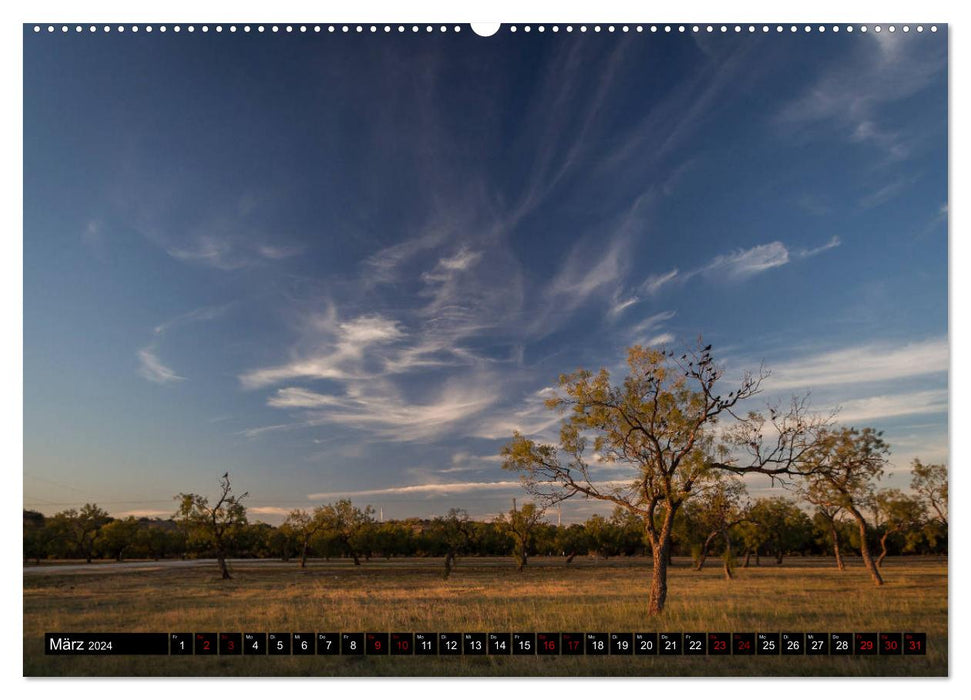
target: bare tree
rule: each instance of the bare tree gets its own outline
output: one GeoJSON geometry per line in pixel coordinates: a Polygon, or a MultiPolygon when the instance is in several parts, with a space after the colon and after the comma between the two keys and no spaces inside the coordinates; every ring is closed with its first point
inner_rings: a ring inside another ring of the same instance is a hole
{"type": "Polygon", "coordinates": [[[201,529],[207,534],[215,548],[222,579],[230,579],[231,577],[226,561],[227,547],[232,536],[239,527],[246,524],[246,513],[241,501],[248,496],[248,492],[238,495],[233,495],[228,471],[220,479],[220,494],[214,505],[210,505],[207,497],[196,494],[180,493],[176,498],[180,504],[176,518],[201,529]]]}
{"type": "Polygon", "coordinates": [[[637,346],[628,349],[628,374],[621,385],[613,385],[606,368],[595,374],[582,369],[560,378],[560,394],[546,403],[550,408],[569,412],[561,424],[559,445],[540,444],[517,433],[503,449],[504,468],[520,472],[524,488],[546,506],[577,496],[611,502],[642,518],[654,557],[648,612],[654,616],[663,610],[667,594],[667,570],[676,512],[698,487],[718,472],[761,473],[778,479],[801,474],[808,452],[825,420],[807,415],[804,402],[795,401],[787,412],[770,409],[768,417],[754,412],[742,417],[735,412],[758,392],[768,373],[746,374],[737,387],[725,392],[718,387],[724,371],[714,363],[710,344],[676,357],[673,352],[637,346]],[[598,479],[588,453],[590,447],[601,461],[630,467],[630,475],[621,481],[598,479]],[[715,426],[722,420],[734,420],[734,427],[723,441],[716,443],[715,426]],[[591,446],[588,434],[595,434],[591,446]]]}

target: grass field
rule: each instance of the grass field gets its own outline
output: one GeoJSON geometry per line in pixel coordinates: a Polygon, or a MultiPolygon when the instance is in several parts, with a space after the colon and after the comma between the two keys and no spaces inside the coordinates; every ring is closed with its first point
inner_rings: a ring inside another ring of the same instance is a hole
{"type": "Polygon", "coordinates": [[[648,559],[584,560],[565,565],[562,559],[534,559],[523,573],[516,572],[510,559],[462,559],[449,581],[442,580],[440,560],[374,560],[359,567],[343,561],[313,562],[303,571],[295,564],[235,563],[233,580],[219,581],[215,568],[24,575],[24,674],[29,676],[262,675],[351,676],[473,675],[774,676],[947,676],[948,614],[946,561],[908,557],[884,562],[885,586],[874,588],[859,562],[851,559],[845,572],[836,571],[830,560],[790,559],[783,564],[739,569],[734,581],[726,581],[717,565],[696,573],[682,560],[670,571],[668,609],[656,620],[645,616],[651,563],[648,559]],[[43,633],[86,631],[194,632],[199,631],[389,631],[467,632],[664,631],[927,632],[927,656],[791,657],[181,657],[52,657],[43,654],[43,633]]]}

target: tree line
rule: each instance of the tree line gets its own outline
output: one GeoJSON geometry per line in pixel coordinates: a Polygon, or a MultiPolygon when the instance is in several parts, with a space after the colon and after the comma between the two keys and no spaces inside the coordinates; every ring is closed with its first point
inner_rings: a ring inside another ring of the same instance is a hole
{"type": "MultiPolygon", "coordinates": [[[[590,515],[584,522],[560,525],[549,522],[549,513],[533,503],[514,504],[510,511],[488,521],[472,519],[465,510],[453,509],[439,517],[377,520],[372,506],[359,507],[346,498],[311,510],[295,509],[280,526],[249,520],[242,496],[233,496],[227,474],[220,483],[219,496],[210,507],[209,500],[195,494],[179,494],[177,511],[170,518],[114,518],[94,503],[46,517],[35,511],[24,510],[24,560],[37,562],[48,559],[115,559],[216,558],[221,576],[231,577],[226,558],[278,559],[305,568],[309,559],[348,559],[358,566],[375,558],[410,557],[442,558],[444,577],[451,575],[461,557],[510,556],[512,565],[522,571],[532,556],[556,556],[571,564],[577,556],[604,559],[652,554],[642,522],[621,507],[611,513],[590,515]]],[[[860,552],[859,529],[843,515],[819,506],[809,512],[791,497],[749,498],[742,482],[725,479],[685,506],[675,519],[670,556],[689,557],[691,566],[700,570],[711,556],[718,554],[729,577],[735,566],[782,564],[788,556],[830,556],[842,570],[847,551],[860,552]]],[[[877,492],[865,537],[878,552],[877,565],[889,554],[947,554],[946,503],[921,484],[946,475],[941,465],[915,465],[913,496],[893,490],[877,492]]]]}

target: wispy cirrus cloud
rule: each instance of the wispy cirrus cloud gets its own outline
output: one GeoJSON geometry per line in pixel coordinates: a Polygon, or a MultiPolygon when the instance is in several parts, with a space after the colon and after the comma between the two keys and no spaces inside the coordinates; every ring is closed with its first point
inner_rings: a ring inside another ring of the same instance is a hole
{"type": "Polygon", "coordinates": [[[849,142],[869,144],[882,150],[890,160],[900,160],[910,155],[915,134],[908,134],[889,125],[882,112],[885,106],[914,95],[925,89],[935,77],[945,70],[947,57],[943,45],[920,41],[918,36],[895,35],[887,33],[873,33],[862,37],[851,57],[833,64],[792,101],[784,105],[775,116],[776,123],[784,127],[804,130],[814,126],[824,126],[833,129],[849,142]]]}
{"type": "Polygon", "coordinates": [[[947,413],[949,399],[947,389],[939,389],[873,396],[850,400],[843,403],[838,414],[839,420],[845,422],[859,422],[907,416],[947,413]]]}
{"type": "Polygon", "coordinates": [[[254,389],[296,379],[320,379],[345,380],[369,374],[364,364],[365,356],[370,348],[394,343],[405,336],[397,321],[376,313],[359,316],[345,320],[338,319],[336,308],[331,304],[325,314],[311,314],[306,320],[306,326],[315,336],[316,351],[307,353],[284,364],[248,371],[239,376],[243,388],[254,389]]]}
{"type": "Polygon", "coordinates": [[[667,287],[676,284],[682,284],[697,276],[704,276],[714,281],[740,282],[765,272],[788,264],[794,260],[812,257],[839,246],[842,242],[838,236],[833,236],[829,241],[816,247],[808,249],[792,249],[780,241],[774,241],[718,255],[703,265],[683,272],[676,268],[664,273],[652,274],[640,286],[641,292],[649,296],[657,294],[667,287]]]}
{"type": "Polygon", "coordinates": [[[529,394],[518,404],[517,408],[499,411],[476,422],[471,433],[472,436],[488,439],[496,439],[511,438],[515,431],[533,437],[544,435],[550,428],[560,423],[562,416],[546,407],[546,401],[556,395],[556,389],[548,386],[529,394]]]}
{"type": "Polygon", "coordinates": [[[308,500],[317,501],[343,497],[415,496],[422,497],[447,496],[499,491],[512,491],[521,489],[521,483],[517,481],[469,482],[434,483],[421,484],[374,489],[312,493],[307,495],[308,500]]]}
{"type": "Polygon", "coordinates": [[[250,428],[242,432],[251,438],[265,433],[332,425],[353,429],[368,434],[368,439],[410,441],[431,439],[454,429],[456,425],[483,411],[499,398],[495,376],[475,358],[463,357],[460,350],[437,346],[424,335],[405,332],[398,321],[377,314],[341,319],[332,305],[326,313],[312,316],[305,320],[314,345],[321,347],[317,353],[298,358],[286,364],[251,370],[239,376],[245,389],[262,389],[297,379],[331,382],[334,388],[326,393],[299,386],[281,387],[266,399],[268,407],[292,411],[294,421],[250,428]],[[449,364],[457,371],[420,388],[400,386],[395,380],[423,372],[440,364],[449,364]]]}
{"type": "Polygon", "coordinates": [[[186,379],[164,363],[158,356],[157,346],[168,332],[174,329],[193,322],[208,321],[217,318],[227,311],[232,305],[226,304],[215,306],[207,306],[198,308],[156,325],[152,333],[153,339],[149,344],[139,349],[136,354],[139,362],[138,372],[144,378],[154,383],[161,384],[167,384],[180,382],[186,379]]]}
{"type": "Polygon", "coordinates": [[[241,236],[212,234],[206,233],[180,242],[163,244],[164,250],[172,257],[183,262],[202,265],[225,271],[233,271],[254,266],[261,262],[282,260],[299,254],[301,249],[295,246],[282,246],[251,240],[241,236]]]}
{"type": "Polygon", "coordinates": [[[836,385],[845,385],[896,380],[948,372],[949,348],[946,336],[899,344],[877,342],[851,346],[799,357],[771,366],[771,390],[803,390],[836,385]]]}
{"type": "Polygon", "coordinates": [[[159,384],[166,384],[184,381],[185,377],[178,375],[174,370],[162,363],[156,354],[154,345],[150,345],[138,350],[137,355],[139,362],[139,374],[149,381],[159,384]]]}
{"type": "Polygon", "coordinates": [[[286,516],[295,509],[273,506],[251,506],[247,508],[247,512],[252,514],[261,515],[286,516]]]}

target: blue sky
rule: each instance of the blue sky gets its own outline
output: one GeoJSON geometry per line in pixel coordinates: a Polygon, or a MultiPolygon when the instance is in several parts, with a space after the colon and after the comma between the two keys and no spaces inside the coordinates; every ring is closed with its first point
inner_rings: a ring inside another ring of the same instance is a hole
{"type": "MultiPolygon", "coordinates": [[[[542,406],[558,375],[581,366],[620,369],[625,348],[634,342],[677,345],[703,334],[732,378],[764,361],[772,373],[764,400],[809,391],[820,411],[841,406],[841,421],[882,428],[894,451],[888,485],[905,486],[910,459],[947,460],[947,33],[733,35],[531,33],[479,38],[467,30],[458,34],[318,35],[171,34],[24,35],[24,501],[45,513],[94,500],[113,513],[169,514],[177,491],[210,491],[226,469],[250,496],[251,516],[277,522],[281,513],[348,495],[394,516],[436,514],[458,505],[481,517],[506,509],[521,492],[499,465],[498,450],[516,428],[542,438],[556,435],[556,417],[542,406]]],[[[564,506],[564,517],[585,515],[591,504],[564,506]]]]}

